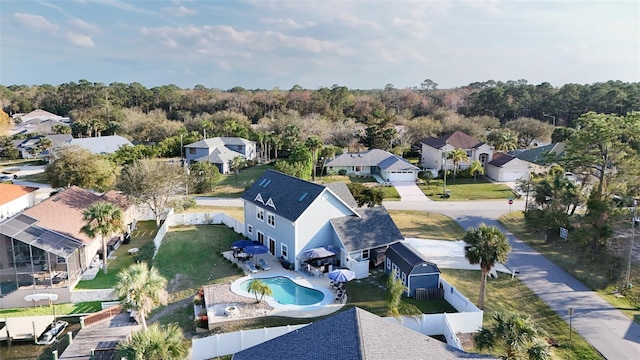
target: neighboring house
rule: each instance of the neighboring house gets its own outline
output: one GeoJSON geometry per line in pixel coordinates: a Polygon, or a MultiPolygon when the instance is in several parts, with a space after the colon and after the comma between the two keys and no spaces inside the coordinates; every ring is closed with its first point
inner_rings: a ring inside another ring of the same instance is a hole
{"type": "MultiPolygon", "coordinates": [[[[58,294],[58,303],[70,302],[70,290],[79,280],[81,275],[91,264],[101,247],[101,238],[90,239],[81,229],[85,224],[82,212],[92,204],[98,201],[107,201],[117,205],[123,210],[123,220],[126,225],[133,222],[133,208],[123,195],[112,191],[101,195],[74,186],[65,190],[34,206],[0,223],[0,308],[28,306],[23,299],[25,295],[40,291],[58,294]]],[[[119,240],[119,235],[115,233],[111,242],[119,240]]]]}
{"type": "Polygon", "coordinates": [[[304,251],[315,248],[322,247],[333,249],[335,254],[333,265],[347,267],[354,271],[358,278],[367,277],[373,249],[378,249],[402,239],[401,234],[383,207],[356,209],[353,197],[344,184],[325,186],[313,183],[272,170],[267,170],[241,197],[244,202],[244,219],[246,236],[267,246],[271,254],[278,258],[283,258],[295,264],[296,271],[305,265],[304,251]]]}
{"type": "Polygon", "coordinates": [[[69,118],[62,117],[43,110],[35,110],[29,113],[19,113],[12,116],[15,124],[14,128],[10,130],[10,134],[30,133],[53,134],[52,128],[57,125],[64,125],[68,126],[68,122],[69,118]]]}
{"type": "Polygon", "coordinates": [[[411,182],[415,182],[420,169],[401,157],[380,149],[372,149],[367,151],[356,153],[348,153],[339,155],[333,159],[326,162],[324,166],[326,172],[330,174],[337,174],[342,170],[348,175],[379,175],[384,181],[391,182],[406,181],[411,182]]]}
{"type": "Polygon", "coordinates": [[[38,158],[43,158],[51,156],[50,151],[46,150],[43,151],[39,146],[40,139],[43,138],[49,139],[51,142],[51,150],[55,149],[68,142],[73,139],[72,135],[68,134],[55,134],[49,135],[39,136],[23,140],[16,146],[18,149],[23,159],[38,158]]]}
{"type": "Polygon", "coordinates": [[[12,184],[6,184],[0,183],[0,222],[34,205],[36,200],[35,195],[38,188],[12,184]]]}
{"type": "Polygon", "coordinates": [[[20,113],[12,115],[13,119],[20,119],[23,123],[28,122],[34,120],[53,120],[62,121],[63,117],[41,109],[37,109],[27,113],[20,113]]]}
{"type": "Polygon", "coordinates": [[[454,165],[452,159],[443,159],[445,154],[456,149],[461,149],[466,151],[469,160],[468,164],[463,162],[458,165],[462,169],[468,167],[472,161],[479,161],[485,169],[487,165],[493,158],[494,151],[492,147],[460,131],[434,138],[425,138],[422,142],[421,166],[427,169],[435,169],[440,170],[444,168],[452,170],[454,165]]]}
{"type": "Polygon", "coordinates": [[[123,146],[134,146],[131,142],[125,138],[117,135],[113,135],[109,136],[105,136],[84,138],[75,138],[65,143],[64,145],[77,146],[81,147],[95,154],[109,154],[113,153],[123,146]]]}
{"type": "Polygon", "coordinates": [[[501,153],[495,153],[492,161],[487,164],[486,169],[486,175],[495,181],[502,182],[510,182],[517,181],[521,179],[527,179],[530,173],[533,169],[533,166],[529,163],[512,156],[501,153]]]}
{"type": "Polygon", "coordinates": [[[362,309],[354,307],[313,322],[308,325],[236,353],[232,356],[232,360],[250,360],[303,359],[308,360],[347,359],[351,360],[424,359],[453,360],[458,359],[497,359],[492,356],[464,352],[433,338],[408,328],[392,320],[385,319],[362,309]]]}
{"type": "Polygon", "coordinates": [[[409,297],[415,297],[416,293],[416,289],[435,289],[439,288],[440,280],[440,271],[437,265],[426,260],[420,252],[407,243],[400,241],[387,248],[385,255],[386,260],[384,269],[386,275],[390,275],[395,271],[397,276],[406,287],[406,295],[409,297]]]}
{"type": "Polygon", "coordinates": [[[544,172],[560,158],[564,156],[565,143],[560,142],[533,148],[534,149],[525,150],[516,154],[509,154],[521,160],[529,162],[534,168],[534,172],[544,172]]]}
{"type": "Polygon", "coordinates": [[[256,147],[256,142],[237,137],[217,137],[215,138],[206,139],[184,146],[185,157],[188,163],[201,162],[209,162],[216,165],[221,173],[225,174],[231,171],[229,162],[238,156],[242,156],[247,160],[255,160],[257,156],[256,147]]]}

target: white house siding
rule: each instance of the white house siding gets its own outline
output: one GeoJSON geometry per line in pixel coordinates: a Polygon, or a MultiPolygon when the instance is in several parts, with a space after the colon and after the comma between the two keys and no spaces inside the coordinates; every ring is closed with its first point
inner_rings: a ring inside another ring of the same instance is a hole
{"type": "Polygon", "coordinates": [[[371,166],[361,166],[358,170],[360,171],[356,171],[356,167],[352,166],[333,166],[329,168],[327,168],[327,172],[330,174],[338,174],[341,170],[345,171],[347,175],[369,175],[372,173],[371,170],[371,166]]]}
{"type": "Polygon", "coordinates": [[[35,201],[35,190],[18,198],[1,205],[0,206],[0,221],[1,221],[18,213],[34,205],[35,201]]]}
{"type": "Polygon", "coordinates": [[[422,154],[421,163],[423,168],[436,169],[442,169],[442,158],[440,150],[432,147],[422,143],[422,154]]]}

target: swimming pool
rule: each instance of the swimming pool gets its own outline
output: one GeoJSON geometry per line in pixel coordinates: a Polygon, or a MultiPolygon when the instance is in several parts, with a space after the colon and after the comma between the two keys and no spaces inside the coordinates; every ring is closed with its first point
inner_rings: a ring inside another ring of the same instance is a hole
{"type": "MultiPolygon", "coordinates": [[[[279,303],[285,305],[311,305],[321,302],[324,298],[324,294],[320,291],[299,285],[286,277],[274,277],[272,278],[264,278],[258,279],[265,283],[272,291],[272,297],[279,303]]],[[[253,280],[242,281],[241,288],[247,292],[248,283],[253,280]]]]}

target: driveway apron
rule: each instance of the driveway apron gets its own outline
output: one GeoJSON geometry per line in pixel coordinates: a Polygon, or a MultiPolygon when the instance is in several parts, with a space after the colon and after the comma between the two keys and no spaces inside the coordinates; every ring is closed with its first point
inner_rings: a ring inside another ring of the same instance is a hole
{"type": "Polygon", "coordinates": [[[428,198],[427,198],[420,188],[416,184],[415,182],[392,182],[393,186],[395,187],[399,194],[401,198],[401,202],[421,202],[432,201],[428,198]]]}

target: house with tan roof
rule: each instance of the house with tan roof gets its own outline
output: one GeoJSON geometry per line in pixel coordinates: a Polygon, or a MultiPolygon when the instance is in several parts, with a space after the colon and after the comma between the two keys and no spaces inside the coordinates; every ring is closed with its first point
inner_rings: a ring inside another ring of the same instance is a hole
{"type": "MultiPolygon", "coordinates": [[[[99,201],[107,201],[115,204],[122,209],[125,224],[133,223],[134,209],[123,195],[112,191],[101,195],[74,186],[52,196],[46,200],[11,217],[0,223],[0,308],[17,307],[25,307],[24,296],[35,292],[58,293],[58,303],[70,302],[71,290],[80,279],[82,273],[88,269],[101,247],[101,238],[91,239],[80,230],[85,224],[82,212],[92,204],[99,201]]],[[[116,234],[114,240],[118,240],[120,235],[116,234]]]]}
{"type": "Polygon", "coordinates": [[[38,188],[26,186],[11,184],[0,183],[0,222],[34,205],[36,200],[35,195],[38,188]]]}

